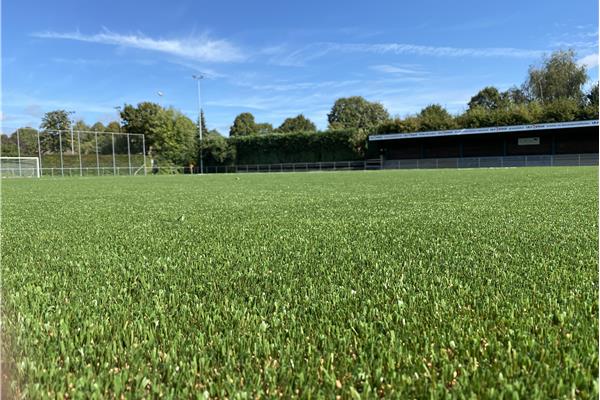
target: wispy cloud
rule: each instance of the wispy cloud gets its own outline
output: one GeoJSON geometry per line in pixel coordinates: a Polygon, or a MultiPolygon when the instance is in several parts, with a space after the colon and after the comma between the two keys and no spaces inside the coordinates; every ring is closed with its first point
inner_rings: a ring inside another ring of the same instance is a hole
{"type": "Polygon", "coordinates": [[[387,54],[406,54],[422,56],[449,57],[501,57],[524,58],[533,58],[541,56],[545,51],[540,50],[522,49],[505,47],[481,48],[468,48],[441,46],[430,46],[402,43],[377,43],[373,44],[361,43],[345,43],[324,42],[320,43],[312,43],[300,49],[292,51],[287,54],[280,54],[272,58],[272,62],[280,65],[297,66],[305,65],[308,61],[325,56],[331,53],[364,53],[387,54]]]}
{"type": "Polygon", "coordinates": [[[368,68],[374,71],[388,74],[401,75],[422,75],[426,73],[412,66],[399,65],[401,66],[385,64],[379,65],[373,65],[368,68]]]}
{"type": "Polygon", "coordinates": [[[245,87],[255,90],[268,91],[275,91],[279,92],[284,91],[310,90],[319,89],[328,89],[344,87],[357,84],[361,82],[360,80],[325,81],[311,82],[283,82],[264,84],[253,83],[243,80],[239,80],[235,79],[230,81],[233,84],[238,86],[245,87]]]}
{"type": "Polygon", "coordinates": [[[233,62],[243,60],[245,57],[241,50],[225,39],[211,39],[207,37],[179,39],[157,39],[151,38],[142,34],[121,34],[105,29],[99,33],[88,35],[79,32],[63,33],[50,31],[34,33],[31,35],[38,38],[71,40],[84,42],[105,44],[153,51],[198,61],[213,62],[233,62]]]}
{"type": "Polygon", "coordinates": [[[591,69],[592,68],[598,67],[599,63],[599,55],[598,53],[594,53],[583,57],[577,61],[578,65],[583,66],[584,66],[591,69]]]}
{"type": "Polygon", "coordinates": [[[563,40],[561,41],[556,41],[552,43],[553,47],[561,48],[582,49],[594,48],[598,46],[598,40],[592,41],[583,41],[579,40],[575,41],[567,41],[563,40]]]}

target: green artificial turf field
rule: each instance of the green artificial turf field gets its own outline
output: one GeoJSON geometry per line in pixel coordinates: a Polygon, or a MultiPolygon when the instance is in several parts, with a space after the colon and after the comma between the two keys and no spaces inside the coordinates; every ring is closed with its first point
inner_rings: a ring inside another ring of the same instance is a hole
{"type": "Polygon", "coordinates": [[[2,343],[3,373],[13,396],[29,398],[151,398],[275,398],[376,398],[452,397],[593,398],[598,396],[598,167],[592,167],[481,170],[380,171],[366,172],[2,180],[2,343]]]}

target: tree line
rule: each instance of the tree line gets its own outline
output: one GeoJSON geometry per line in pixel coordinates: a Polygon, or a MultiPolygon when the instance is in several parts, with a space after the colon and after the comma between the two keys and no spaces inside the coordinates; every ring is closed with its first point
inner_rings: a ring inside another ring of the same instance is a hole
{"type": "MultiPolygon", "coordinates": [[[[303,154],[304,161],[337,157],[360,158],[367,152],[369,134],[404,133],[423,131],[597,119],[598,115],[598,81],[587,90],[583,90],[589,79],[585,66],[578,65],[573,50],[559,50],[543,58],[540,64],[531,66],[523,83],[503,91],[491,86],[483,88],[471,98],[465,111],[456,115],[449,113],[442,105],[434,103],[424,107],[418,114],[392,117],[381,103],[368,101],[362,97],[356,96],[337,99],[328,114],[328,130],[319,133],[315,124],[302,114],[285,119],[276,129],[269,123],[258,123],[250,112],[244,112],[235,117],[227,139],[219,131],[207,129],[203,112],[199,121],[193,121],[176,109],[163,107],[151,102],[142,102],[136,105],[125,104],[120,111],[121,122],[114,121],[105,126],[99,122],[89,127],[81,120],[72,124],[65,109],[46,113],[39,128],[45,133],[41,151],[47,153],[58,152],[58,130],[70,130],[144,133],[149,154],[165,163],[177,165],[196,164],[201,151],[208,166],[257,161],[281,162],[296,157],[291,153],[303,154]],[[198,124],[202,125],[203,139],[201,144],[198,135],[198,124]],[[277,146],[288,146],[283,151],[277,146]]],[[[12,136],[2,135],[3,154],[14,145],[12,136]]],[[[62,145],[68,147],[71,139],[67,134],[62,145]]]]}

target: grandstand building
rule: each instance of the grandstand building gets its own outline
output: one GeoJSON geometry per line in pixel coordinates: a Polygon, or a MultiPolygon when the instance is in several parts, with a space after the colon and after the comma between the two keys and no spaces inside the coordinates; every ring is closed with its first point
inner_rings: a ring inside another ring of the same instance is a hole
{"type": "Polygon", "coordinates": [[[486,166],[557,165],[597,165],[599,146],[599,120],[522,125],[408,133],[398,133],[374,135],[369,136],[370,146],[374,146],[382,159],[384,167],[392,168],[421,166],[436,167],[486,166]]]}

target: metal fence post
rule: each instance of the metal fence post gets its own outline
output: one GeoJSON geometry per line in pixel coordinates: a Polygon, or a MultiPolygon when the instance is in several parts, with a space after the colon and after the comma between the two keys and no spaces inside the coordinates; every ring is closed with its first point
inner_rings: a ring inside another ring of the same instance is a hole
{"type": "Polygon", "coordinates": [[[22,167],[21,163],[20,140],[20,129],[17,129],[16,136],[17,134],[17,145],[18,161],[18,165],[19,175],[21,178],[22,174],[22,167]]]}
{"type": "Polygon", "coordinates": [[[116,175],[116,169],[115,150],[115,144],[114,133],[111,134],[112,146],[112,151],[113,169],[113,175],[116,175]]]}
{"type": "Polygon", "coordinates": [[[62,133],[63,132],[59,131],[59,146],[61,165],[61,176],[65,177],[64,176],[64,162],[63,158],[62,139],[62,133]]]}
{"type": "Polygon", "coordinates": [[[79,129],[77,133],[78,145],[78,152],[79,160],[80,176],[83,176],[82,160],[81,153],[81,143],[80,132],[79,129]]]}
{"type": "Polygon", "coordinates": [[[130,136],[128,132],[126,135],[127,144],[128,158],[129,175],[131,176],[132,174],[131,160],[130,143],[130,136]]]}
{"type": "Polygon", "coordinates": [[[97,174],[99,177],[100,173],[99,162],[98,143],[98,136],[96,131],[95,134],[95,146],[96,160],[96,164],[97,174]]]}
{"type": "Polygon", "coordinates": [[[42,157],[41,148],[40,137],[40,133],[41,132],[37,131],[37,142],[38,148],[39,164],[40,176],[43,176],[43,170],[42,157]]]}
{"type": "Polygon", "coordinates": [[[143,155],[144,174],[145,176],[147,175],[146,168],[146,158],[145,141],[145,135],[142,135],[142,139],[143,155]]]}

